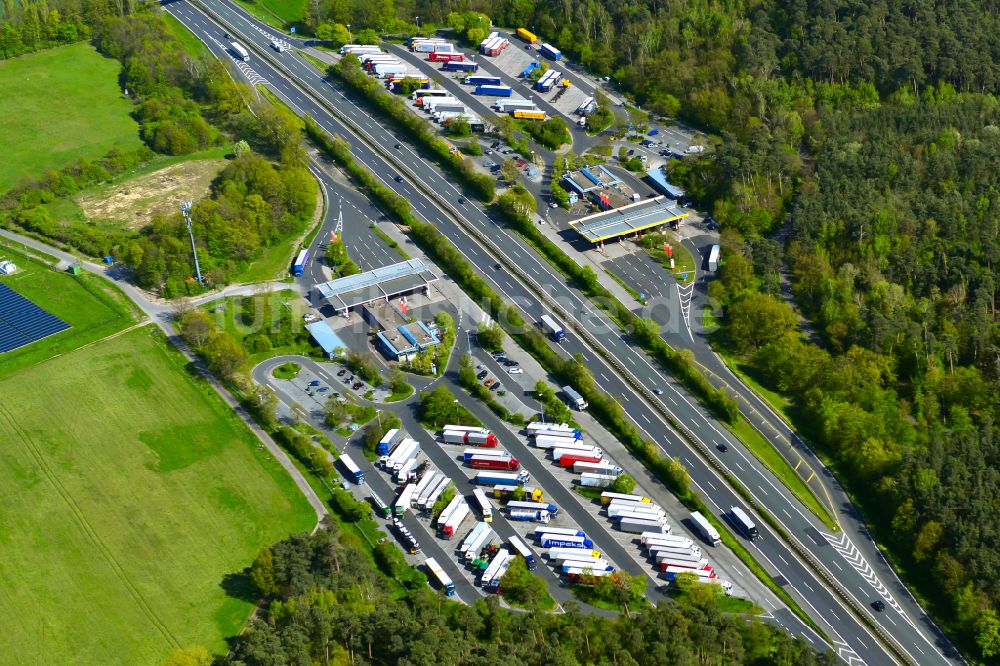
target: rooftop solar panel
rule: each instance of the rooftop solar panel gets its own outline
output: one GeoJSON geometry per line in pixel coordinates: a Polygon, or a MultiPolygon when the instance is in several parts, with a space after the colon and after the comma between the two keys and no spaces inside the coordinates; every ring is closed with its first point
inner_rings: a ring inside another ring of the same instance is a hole
{"type": "Polygon", "coordinates": [[[69,325],[57,317],[39,307],[5,285],[0,284],[0,353],[9,352],[67,329],[69,325]]]}

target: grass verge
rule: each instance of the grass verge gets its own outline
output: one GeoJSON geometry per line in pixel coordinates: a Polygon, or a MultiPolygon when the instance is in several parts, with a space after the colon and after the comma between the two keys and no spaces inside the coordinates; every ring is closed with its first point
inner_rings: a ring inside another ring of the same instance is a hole
{"type": "Polygon", "coordinates": [[[370,227],[374,234],[384,241],[388,246],[396,251],[404,260],[408,260],[411,258],[402,248],[399,244],[379,228],[377,224],[371,224],[370,227]]]}
{"type": "Polygon", "coordinates": [[[274,369],[272,374],[276,378],[290,380],[298,376],[298,375],[302,367],[297,364],[289,361],[278,366],[274,369]]]}
{"type": "Polygon", "coordinates": [[[741,418],[735,423],[726,425],[747,447],[759,461],[763,464],[806,506],[832,531],[836,532],[840,529],[830,515],[829,510],[821,504],[817,497],[778,451],[766,440],[745,420],[745,419],[741,418]]]}

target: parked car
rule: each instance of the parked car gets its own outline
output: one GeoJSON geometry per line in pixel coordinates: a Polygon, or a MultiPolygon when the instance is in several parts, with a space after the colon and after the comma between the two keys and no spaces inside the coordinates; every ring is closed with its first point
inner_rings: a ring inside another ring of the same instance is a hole
{"type": "Polygon", "coordinates": [[[493,391],[497,390],[502,387],[502,384],[498,381],[488,388],[492,391],[493,391]]]}
{"type": "Polygon", "coordinates": [[[360,389],[364,386],[362,382],[356,382],[352,387],[355,391],[360,389]]]}
{"type": "Polygon", "coordinates": [[[320,381],[318,380],[311,380],[308,385],[311,387],[319,386],[320,385],[320,381]]]}
{"type": "Polygon", "coordinates": [[[341,369],[337,374],[338,377],[341,377],[345,375],[347,371],[346,369],[341,369]]]}
{"type": "Polygon", "coordinates": [[[514,360],[508,359],[504,359],[503,364],[507,367],[517,367],[519,364],[519,362],[514,360]]]}
{"type": "Polygon", "coordinates": [[[519,367],[511,367],[508,371],[509,374],[523,374],[523,369],[519,367]]]}
{"type": "Polygon", "coordinates": [[[508,357],[506,353],[501,351],[502,352],[494,352],[491,354],[494,359],[498,361],[504,360],[508,357]]]}
{"type": "Polygon", "coordinates": [[[648,133],[649,136],[655,136],[659,134],[659,130],[655,128],[651,130],[648,133]]]}
{"type": "Polygon", "coordinates": [[[492,168],[498,165],[492,160],[488,160],[483,163],[484,167],[488,168],[492,168]]]}
{"type": "Polygon", "coordinates": [[[329,387],[320,387],[319,389],[318,387],[318,392],[324,393],[325,392],[329,391],[329,387]]]}
{"type": "Polygon", "coordinates": [[[485,379],[488,374],[488,370],[483,370],[477,375],[477,379],[481,381],[481,380],[485,379]]]}
{"type": "Polygon", "coordinates": [[[484,386],[488,388],[492,387],[492,386],[495,382],[494,378],[489,378],[484,382],[484,386]]]}
{"type": "Polygon", "coordinates": [[[523,159],[519,159],[516,163],[519,168],[523,167],[527,164],[526,163],[523,159]]]}
{"type": "Polygon", "coordinates": [[[557,208],[559,204],[558,203],[554,201],[550,201],[549,204],[548,203],[550,209],[552,209],[557,208]]]}

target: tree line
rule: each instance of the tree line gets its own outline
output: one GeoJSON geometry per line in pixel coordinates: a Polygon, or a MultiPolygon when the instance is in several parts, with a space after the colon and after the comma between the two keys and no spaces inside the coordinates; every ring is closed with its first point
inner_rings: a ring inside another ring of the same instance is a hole
{"type": "MultiPolygon", "coordinates": [[[[249,666],[284,663],[379,664],[484,664],[507,663],[536,664],[614,663],[635,665],[713,663],[744,664],[770,663],[799,666],[837,663],[833,652],[817,653],[802,639],[794,638],[773,625],[722,612],[714,595],[689,594],[683,601],[663,601],[657,608],[645,607],[635,615],[609,618],[582,613],[575,604],[568,604],[566,613],[513,613],[501,607],[495,596],[469,606],[447,601],[421,581],[424,577],[406,565],[394,543],[384,542],[375,548],[393,552],[384,560],[399,577],[394,581],[378,573],[353,546],[351,536],[329,521],[313,535],[297,534],[263,551],[244,574],[268,601],[265,613],[252,620],[246,631],[231,639],[232,651],[218,663],[249,666]]],[[[176,656],[199,651],[192,647],[176,656]]],[[[539,590],[525,598],[537,598],[539,590]]]]}

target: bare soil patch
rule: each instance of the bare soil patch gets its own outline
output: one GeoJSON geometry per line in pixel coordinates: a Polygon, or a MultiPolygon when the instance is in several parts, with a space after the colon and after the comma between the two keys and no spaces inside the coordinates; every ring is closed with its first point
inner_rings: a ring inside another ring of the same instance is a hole
{"type": "Polygon", "coordinates": [[[151,173],[142,175],[98,192],[79,196],[76,202],[88,218],[120,221],[127,229],[137,229],[149,224],[156,213],[170,213],[178,211],[181,201],[196,201],[208,195],[212,181],[227,162],[223,159],[204,159],[183,162],[169,166],[151,173]]]}

